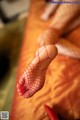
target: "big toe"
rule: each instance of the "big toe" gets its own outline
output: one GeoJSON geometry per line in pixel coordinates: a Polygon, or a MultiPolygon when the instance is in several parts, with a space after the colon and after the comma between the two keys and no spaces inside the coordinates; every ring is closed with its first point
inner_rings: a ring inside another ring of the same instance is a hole
{"type": "Polygon", "coordinates": [[[17,85],[17,90],[19,94],[19,95],[23,96],[28,90],[27,86],[25,86],[25,79],[21,79],[17,85]]]}

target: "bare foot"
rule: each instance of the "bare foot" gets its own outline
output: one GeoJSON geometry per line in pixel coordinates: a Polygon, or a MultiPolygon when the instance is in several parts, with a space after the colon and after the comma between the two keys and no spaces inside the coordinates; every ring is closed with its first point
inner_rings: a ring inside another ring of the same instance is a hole
{"type": "Polygon", "coordinates": [[[48,66],[55,57],[57,54],[57,49],[54,45],[48,44],[49,45],[45,45],[41,47],[36,51],[36,55],[32,62],[31,63],[27,68],[21,77],[18,84],[17,85],[17,91],[18,91],[20,95],[25,96],[23,97],[28,98],[32,96],[33,95],[43,87],[45,81],[45,77],[46,71],[48,67],[48,66]]]}

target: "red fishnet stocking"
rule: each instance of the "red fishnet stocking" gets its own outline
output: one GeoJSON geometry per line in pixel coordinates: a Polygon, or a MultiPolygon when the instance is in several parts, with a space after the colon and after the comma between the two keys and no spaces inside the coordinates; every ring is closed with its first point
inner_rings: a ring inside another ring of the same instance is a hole
{"type": "Polygon", "coordinates": [[[18,84],[17,85],[17,89],[20,95],[21,95],[27,98],[31,97],[33,95],[43,87],[45,80],[45,74],[48,66],[51,62],[54,57],[56,56],[57,52],[57,50],[55,46],[53,45],[45,45],[43,46],[39,49],[36,51],[36,56],[31,63],[27,68],[21,77],[18,84]]]}

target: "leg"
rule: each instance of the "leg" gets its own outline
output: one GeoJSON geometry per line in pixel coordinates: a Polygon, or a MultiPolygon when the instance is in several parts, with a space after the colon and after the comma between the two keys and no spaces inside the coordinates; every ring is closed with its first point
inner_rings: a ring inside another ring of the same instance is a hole
{"type": "Polygon", "coordinates": [[[21,77],[17,86],[18,91],[20,95],[22,95],[27,98],[31,97],[33,95],[39,90],[43,87],[45,80],[45,74],[48,67],[48,66],[55,57],[57,53],[57,50],[55,46],[53,45],[51,45],[47,44],[49,45],[45,45],[41,47],[40,48],[36,53],[36,55],[32,62],[31,63],[25,71],[21,77]]]}

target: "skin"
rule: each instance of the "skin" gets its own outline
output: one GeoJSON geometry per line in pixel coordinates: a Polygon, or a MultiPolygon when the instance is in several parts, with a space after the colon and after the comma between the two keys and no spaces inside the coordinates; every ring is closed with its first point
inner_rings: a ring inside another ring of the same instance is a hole
{"type": "Polygon", "coordinates": [[[36,56],[26,70],[23,74],[20,80],[19,81],[18,85],[17,86],[18,91],[20,95],[22,95],[26,98],[32,97],[31,96],[43,87],[45,80],[45,75],[47,68],[51,62],[55,57],[57,54],[57,50],[55,46],[53,45],[45,45],[41,47],[36,51],[36,56]],[[44,63],[45,61],[45,65],[44,63]]]}
{"type": "MultiPolygon", "coordinates": [[[[36,50],[36,54],[35,59],[34,57],[31,63],[26,69],[22,75],[20,79],[18,84],[17,85],[17,90],[19,94],[26,98],[27,98],[31,97],[43,87],[45,80],[46,71],[49,65],[56,56],[57,54],[57,50],[56,46],[53,45],[56,43],[57,43],[60,37],[64,32],[70,24],[73,19],[77,16],[78,16],[80,9],[80,5],[76,4],[72,5],[73,4],[64,4],[63,6],[63,4],[59,6],[54,16],[53,17],[52,21],[48,29],[46,30],[48,31],[44,31],[44,33],[38,38],[38,42],[39,46],[40,46],[38,50],[36,50]],[[65,15],[66,13],[66,17],[65,15]]],[[[47,8],[48,10],[50,6],[51,5],[47,6],[45,13],[43,15],[47,14],[49,17],[50,12],[47,13],[47,8]]],[[[49,9],[52,10],[55,8],[53,7],[51,8],[49,9]]]]}

